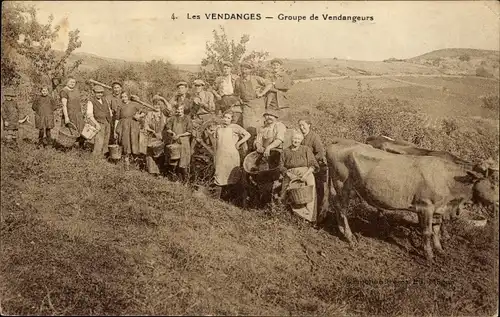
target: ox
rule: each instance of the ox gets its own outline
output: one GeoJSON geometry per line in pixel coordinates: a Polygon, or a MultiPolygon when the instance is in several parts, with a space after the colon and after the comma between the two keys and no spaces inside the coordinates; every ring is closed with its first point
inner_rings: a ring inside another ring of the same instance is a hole
{"type": "Polygon", "coordinates": [[[404,210],[414,212],[418,215],[424,241],[424,249],[427,259],[431,261],[434,257],[431,239],[438,254],[443,252],[440,240],[440,225],[442,217],[455,216],[460,203],[471,198],[473,186],[478,179],[483,178],[481,174],[466,169],[462,166],[438,157],[427,156],[398,155],[374,148],[369,145],[346,139],[338,139],[327,148],[327,158],[330,174],[330,191],[335,206],[339,230],[352,245],[353,237],[346,217],[343,211],[352,189],[368,204],[380,210],[404,210]]]}
{"type": "Polygon", "coordinates": [[[468,161],[462,159],[446,151],[437,151],[420,148],[413,144],[402,140],[396,140],[382,135],[377,136],[371,136],[366,139],[366,143],[374,147],[391,153],[424,156],[432,156],[439,157],[462,166],[466,169],[470,170],[474,170],[477,172],[484,173],[492,178],[492,182],[487,180],[483,180],[474,187],[473,197],[473,201],[487,206],[492,206],[496,209],[498,209],[499,199],[499,190],[498,186],[499,172],[498,164],[496,164],[491,160],[486,161],[479,164],[474,164],[468,161]]]}

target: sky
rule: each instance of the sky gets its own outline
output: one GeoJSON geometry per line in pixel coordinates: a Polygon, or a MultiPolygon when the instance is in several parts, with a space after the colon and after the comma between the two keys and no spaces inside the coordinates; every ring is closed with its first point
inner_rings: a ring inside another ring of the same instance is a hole
{"type": "Polygon", "coordinates": [[[228,38],[238,40],[244,34],[251,35],[246,51],[259,50],[269,51],[271,57],[292,58],[333,58],[374,61],[378,61],[392,57],[409,58],[437,49],[454,48],[500,49],[500,1],[400,1],[381,2],[376,1],[330,2],[324,1],[306,2],[210,1],[203,2],[171,1],[166,2],[154,1],[36,1],[39,19],[45,22],[51,13],[54,17],[54,23],[62,25],[59,38],[54,48],[65,49],[68,31],[78,27],[83,45],[76,51],[133,61],[143,61],[161,59],[177,64],[198,64],[205,55],[205,43],[212,40],[212,31],[220,25],[225,27],[228,38]],[[205,18],[205,13],[261,13],[262,20],[209,20],[205,18]],[[322,14],[336,15],[373,16],[373,21],[337,21],[323,20],[322,14]],[[278,20],[279,13],[289,16],[306,16],[306,21],[278,20]],[[187,19],[187,14],[200,16],[201,20],[187,19]],[[309,20],[312,14],[319,16],[319,20],[309,20]],[[172,21],[172,14],[179,18],[172,21]],[[270,15],[274,19],[265,19],[270,15]]]}

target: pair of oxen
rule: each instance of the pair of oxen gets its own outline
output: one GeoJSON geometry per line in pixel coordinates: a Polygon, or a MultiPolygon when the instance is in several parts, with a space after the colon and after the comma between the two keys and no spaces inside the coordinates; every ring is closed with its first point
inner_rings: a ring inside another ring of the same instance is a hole
{"type": "Polygon", "coordinates": [[[344,212],[351,192],[356,192],[365,202],[381,211],[388,210],[404,210],[417,213],[424,241],[423,247],[427,260],[432,261],[434,257],[433,249],[440,254],[444,252],[440,241],[442,220],[457,217],[465,203],[472,201],[494,206],[496,214],[498,210],[498,167],[488,161],[475,164],[461,159],[447,152],[426,150],[404,141],[397,141],[384,136],[375,136],[367,139],[366,144],[347,139],[335,139],[327,149],[327,158],[330,176],[330,191],[339,229],[349,243],[354,244],[355,240],[344,212]]]}

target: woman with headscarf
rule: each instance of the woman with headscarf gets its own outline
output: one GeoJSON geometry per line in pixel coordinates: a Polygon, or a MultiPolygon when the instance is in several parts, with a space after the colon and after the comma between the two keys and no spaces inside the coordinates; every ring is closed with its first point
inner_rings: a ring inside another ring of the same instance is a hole
{"type": "Polygon", "coordinates": [[[328,208],[328,169],[326,161],[324,144],[317,133],[311,130],[311,121],[307,119],[300,119],[298,122],[300,130],[304,136],[302,144],[310,147],[319,165],[319,170],[314,175],[316,183],[318,206],[318,222],[321,222],[328,208]]]}
{"type": "MultiPolygon", "coordinates": [[[[71,130],[72,133],[77,134],[81,134],[84,128],[85,123],[83,114],[82,109],[80,97],[80,93],[76,85],[76,79],[72,77],[69,77],[66,86],[61,90],[60,95],[61,100],[62,104],[63,114],[63,119],[64,125],[69,126],[73,129],[76,128],[76,131],[71,130]]],[[[80,135],[77,140],[80,146],[83,147],[85,142],[85,138],[80,135]]]]}
{"type": "Polygon", "coordinates": [[[139,143],[140,121],[145,115],[141,110],[142,106],[138,103],[130,100],[127,92],[121,92],[122,106],[117,111],[117,116],[118,120],[115,125],[115,132],[116,136],[115,139],[118,140],[118,144],[122,146],[122,150],[125,157],[125,169],[129,171],[130,165],[130,158],[134,155],[139,155],[139,143]]]}
{"type": "Polygon", "coordinates": [[[239,149],[250,137],[250,133],[237,124],[232,123],[233,118],[233,114],[231,111],[227,111],[222,118],[222,125],[217,128],[215,135],[216,142],[215,153],[215,185],[217,185],[216,193],[216,197],[219,198],[223,187],[236,184],[241,180],[240,156],[239,149]]]}
{"type": "MultiPolygon", "coordinates": [[[[285,203],[285,195],[292,181],[299,180],[307,185],[313,185],[315,191],[315,179],[313,175],[313,172],[319,169],[318,163],[309,146],[300,145],[304,138],[301,132],[295,131],[292,137],[292,144],[282,152],[280,163],[280,170],[284,176],[282,185],[281,196],[281,200],[285,203]]],[[[290,202],[291,207],[293,211],[303,218],[314,224],[317,222],[316,199],[316,195],[313,195],[312,201],[303,205],[296,205],[290,202]]]]}

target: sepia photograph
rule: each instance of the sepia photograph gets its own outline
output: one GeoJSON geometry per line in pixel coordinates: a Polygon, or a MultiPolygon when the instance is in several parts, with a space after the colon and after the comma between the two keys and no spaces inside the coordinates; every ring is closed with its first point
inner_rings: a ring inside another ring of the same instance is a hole
{"type": "Polygon", "coordinates": [[[1,33],[0,315],[295,316],[498,316],[499,271],[500,1],[2,1],[1,33]]]}

